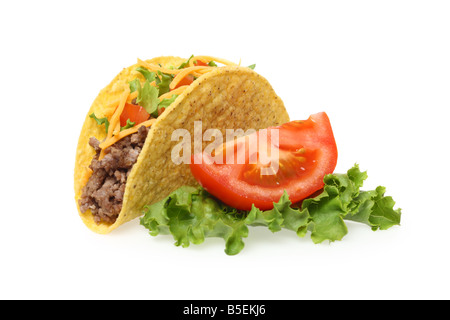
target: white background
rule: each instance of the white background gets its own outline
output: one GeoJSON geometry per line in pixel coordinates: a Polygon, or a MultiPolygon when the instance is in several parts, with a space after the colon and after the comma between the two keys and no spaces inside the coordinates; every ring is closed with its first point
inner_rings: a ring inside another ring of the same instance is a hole
{"type": "Polygon", "coordinates": [[[0,298],[9,299],[449,299],[450,275],[449,239],[450,233],[449,185],[450,45],[450,3],[445,1],[227,1],[1,1],[0,6],[0,56],[1,124],[0,298]],[[344,172],[357,162],[369,175],[365,189],[384,185],[403,211],[402,226],[374,233],[364,225],[348,224],[349,234],[340,242],[314,245],[308,237],[301,239],[289,231],[273,234],[265,229],[251,228],[244,250],[237,256],[225,256],[223,239],[207,239],[204,244],[187,248],[175,247],[170,236],[151,237],[136,219],[107,236],[94,234],[83,225],[77,213],[73,191],[73,171],[77,141],[84,118],[97,93],[124,67],[134,64],[137,58],[146,59],[162,55],[189,57],[192,53],[218,56],[247,65],[256,63],[256,70],[268,79],[285,103],[292,119],[306,119],[311,113],[326,111],[331,119],[339,150],[338,172],[344,172]]]}

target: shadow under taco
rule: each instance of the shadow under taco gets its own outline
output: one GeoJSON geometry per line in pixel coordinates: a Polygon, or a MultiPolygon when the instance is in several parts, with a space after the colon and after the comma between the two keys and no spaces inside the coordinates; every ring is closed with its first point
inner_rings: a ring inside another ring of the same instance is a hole
{"type": "Polygon", "coordinates": [[[183,185],[199,185],[192,176],[188,164],[175,164],[171,158],[173,148],[180,143],[171,139],[173,132],[178,129],[185,129],[194,138],[194,122],[202,121],[202,133],[208,129],[219,129],[224,135],[226,129],[260,129],[288,122],[289,118],[282,101],[276,94],[267,80],[248,67],[242,67],[226,60],[207,56],[194,56],[189,59],[174,57],[160,57],[145,61],[139,60],[137,64],[124,69],[100,93],[93,103],[86,117],[78,143],[74,177],[75,197],[81,219],[94,232],[106,234],[123,224],[142,215],[144,206],[158,202],[183,185]]]}

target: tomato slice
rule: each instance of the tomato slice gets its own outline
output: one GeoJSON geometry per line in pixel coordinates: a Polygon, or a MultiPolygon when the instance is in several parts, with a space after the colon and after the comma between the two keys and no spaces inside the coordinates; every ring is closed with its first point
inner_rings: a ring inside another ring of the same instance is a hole
{"type": "Polygon", "coordinates": [[[268,210],[273,208],[273,202],[278,202],[284,191],[287,191],[291,202],[296,203],[306,198],[322,188],[324,176],[333,172],[337,163],[338,151],[328,116],[324,112],[312,115],[308,120],[290,122],[277,127],[272,127],[224,144],[211,154],[205,152],[192,156],[190,168],[193,175],[200,184],[210,193],[225,203],[235,208],[243,210],[250,210],[253,204],[261,210],[268,210]],[[278,143],[276,138],[278,134],[278,143]]]}
{"type": "Polygon", "coordinates": [[[123,127],[127,125],[127,121],[128,119],[132,122],[134,122],[136,126],[137,125],[148,120],[150,118],[150,114],[142,107],[141,106],[132,104],[126,103],[123,111],[120,118],[120,125],[123,127]]]}

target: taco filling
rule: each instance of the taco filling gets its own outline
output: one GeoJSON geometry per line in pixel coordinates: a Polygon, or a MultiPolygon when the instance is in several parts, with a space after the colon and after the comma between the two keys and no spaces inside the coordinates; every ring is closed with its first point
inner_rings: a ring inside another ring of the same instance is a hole
{"type": "Polygon", "coordinates": [[[122,208],[122,204],[127,178],[141,151],[144,145],[149,129],[142,125],[136,133],[126,137],[105,150],[105,156],[100,160],[99,158],[101,150],[99,146],[100,142],[94,137],[90,138],[89,145],[95,149],[96,154],[89,167],[92,171],[92,175],[83,189],[82,195],[79,201],[81,210],[84,214],[89,208],[94,216],[94,220],[97,224],[102,221],[109,223],[114,223],[118,216],[122,208]]]}
{"type": "Polygon", "coordinates": [[[226,60],[205,56],[193,56],[180,65],[167,68],[138,59],[138,66],[136,70],[136,78],[130,82],[118,101],[114,101],[105,107],[105,117],[99,119],[94,112],[89,116],[100,126],[104,126],[106,131],[106,138],[101,142],[95,137],[90,138],[89,145],[96,151],[89,168],[90,176],[82,190],[82,194],[79,200],[80,212],[85,213],[90,210],[97,224],[102,223],[113,224],[121,212],[127,179],[143,148],[150,128],[156,120],[176,99],[191,84],[199,77],[211,71],[218,66],[216,62],[227,66],[235,64],[226,60]]]}

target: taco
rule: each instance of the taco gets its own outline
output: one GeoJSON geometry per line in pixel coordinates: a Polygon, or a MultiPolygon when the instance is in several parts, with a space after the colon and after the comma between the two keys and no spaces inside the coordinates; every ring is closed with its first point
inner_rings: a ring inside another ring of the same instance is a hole
{"type": "Polygon", "coordinates": [[[198,186],[196,180],[192,177],[188,164],[177,164],[171,161],[171,152],[178,142],[171,139],[173,131],[180,128],[185,129],[194,136],[194,121],[202,121],[202,131],[215,127],[224,133],[226,128],[259,129],[288,122],[289,118],[282,101],[276,94],[267,80],[248,67],[242,67],[226,60],[207,56],[193,56],[188,60],[177,57],[160,57],[144,61],[138,59],[138,63],[122,70],[107,87],[103,89],[93,103],[86,117],[78,143],[74,177],[75,197],[81,219],[93,231],[104,234],[143,214],[143,208],[161,200],[178,188],[184,185],[198,186]]]}

